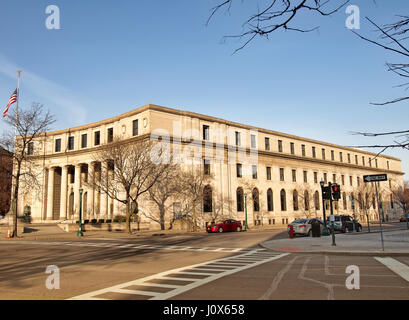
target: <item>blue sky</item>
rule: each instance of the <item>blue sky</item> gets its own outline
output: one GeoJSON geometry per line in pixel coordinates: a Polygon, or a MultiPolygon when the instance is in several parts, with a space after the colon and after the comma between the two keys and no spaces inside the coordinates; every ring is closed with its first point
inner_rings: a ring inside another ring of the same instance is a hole
{"type": "MultiPolygon", "coordinates": [[[[271,35],[270,40],[258,39],[237,54],[232,55],[233,51],[242,44],[236,40],[221,42],[222,36],[240,33],[242,23],[254,6],[255,1],[237,1],[229,13],[222,12],[214,18],[209,26],[204,25],[216,0],[99,0],[1,0],[0,5],[0,100],[5,105],[16,86],[16,69],[23,69],[20,105],[28,107],[33,101],[42,103],[55,114],[58,120],[54,129],[66,128],[111,117],[149,103],[201,113],[274,130],[343,145],[390,143],[390,138],[368,138],[352,135],[350,131],[365,131],[372,132],[408,129],[408,101],[385,107],[374,107],[368,103],[401,97],[406,93],[395,86],[403,82],[386,70],[385,61],[402,62],[401,58],[361,40],[345,27],[346,14],[344,9],[329,18],[308,15],[299,16],[297,26],[313,27],[320,25],[320,30],[309,33],[280,32],[271,35]],[[45,10],[48,5],[58,5],[61,11],[61,30],[48,30],[45,26],[46,15],[45,10]]],[[[350,2],[359,6],[361,15],[361,34],[377,36],[363,17],[367,16],[380,24],[392,22],[395,14],[407,14],[409,2],[404,0],[357,0],[350,2]]],[[[409,152],[397,149],[385,153],[402,159],[404,172],[409,172],[409,152]]],[[[5,127],[1,121],[0,132],[5,127]]]]}

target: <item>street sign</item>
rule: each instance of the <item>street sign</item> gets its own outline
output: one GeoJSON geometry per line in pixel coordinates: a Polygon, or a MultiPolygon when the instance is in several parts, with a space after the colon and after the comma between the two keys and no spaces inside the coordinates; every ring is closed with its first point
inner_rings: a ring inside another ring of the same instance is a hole
{"type": "Polygon", "coordinates": [[[381,174],[377,175],[364,175],[363,178],[364,182],[374,182],[383,181],[387,181],[387,174],[381,174]]]}

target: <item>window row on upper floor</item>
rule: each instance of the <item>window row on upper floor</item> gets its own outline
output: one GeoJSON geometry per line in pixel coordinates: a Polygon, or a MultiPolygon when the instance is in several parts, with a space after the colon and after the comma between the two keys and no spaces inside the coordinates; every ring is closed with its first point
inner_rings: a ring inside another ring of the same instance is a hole
{"type": "MultiPolygon", "coordinates": [[[[337,151],[338,161],[347,163],[378,168],[378,159],[375,157],[367,157],[359,155],[337,151]]],[[[328,150],[324,148],[321,148],[320,157],[318,157],[319,148],[315,146],[311,146],[310,158],[319,158],[323,160],[327,160],[336,161],[336,150],[329,150],[329,154],[327,154],[328,150]]],[[[236,146],[244,146],[242,142],[242,132],[238,131],[235,131],[234,142],[236,146]]],[[[203,125],[202,129],[203,131],[203,140],[210,140],[210,125],[203,125]]],[[[272,137],[264,137],[264,151],[272,151],[271,141],[272,137]]],[[[257,143],[257,136],[254,134],[250,134],[250,148],[258,148],[257,143]]],[[[301,144],[298,155],[305,157],[307,156],[307,148],[306,144],[301,144]]],[[[277,139],[277,152],[284,153],[284,147],[283,140],[277,139]]],[[[289,142],[289,153],[296,156],[296,148],[294,142],[289,142]]],[[[390,170],[390,164],[388,160],[386,162],[386,169],[390,170]]]]}

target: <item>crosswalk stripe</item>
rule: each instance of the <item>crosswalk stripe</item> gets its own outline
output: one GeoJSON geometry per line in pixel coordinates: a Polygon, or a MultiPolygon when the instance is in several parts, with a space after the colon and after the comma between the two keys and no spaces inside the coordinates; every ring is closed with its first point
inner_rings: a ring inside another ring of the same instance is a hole
{"type": "Polygon", "coordinates": [[[397,260],[390,257],[374,257],[376,260],[383,264],[395,273],[401,277],[408,282],[409,282],[409,266],[398,261],[397,260]]]}

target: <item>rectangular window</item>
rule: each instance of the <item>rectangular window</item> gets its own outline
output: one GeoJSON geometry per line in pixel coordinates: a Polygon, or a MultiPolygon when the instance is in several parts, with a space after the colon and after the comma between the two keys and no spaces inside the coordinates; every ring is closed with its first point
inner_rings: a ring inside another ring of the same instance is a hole
{"type": "Polygon", "coordinates": [[[322,159],[325,160],[326,158],[326,156],[325,149],[322,149],[322,159]]]}
{"type": "Polygon", "coordinates": [[[72,136],[68,138],[68,150],[74,150],[74,136],[73,138],[72,136]]]}
{"type": "Polygon", "coordinates": [[[315,147],[312,147],[312,157],[315,158],[316,158],[316,151],[315,147]]]}
{"type": "Polygon", "coordinates": [[[206,175],[210,175],[210,160],[206,160],[205,158],[204,163],[204,174],[206,175]]]}
{"type": "Polygon", "coordinates": [[[309,182],[307,180],[307,171],[303,171],[303,177],[304,183],[305,183],[309,182]]]}
{"type": "Polygon", "coordinates": [[[355,155],[355,164],[358,165],[358,157],[359,156],[355,155]]]}
{"type": "Polygon", "coordinates": [[[34,144],[33,142],[29,142],[27,149],[28,149],[27,152],[28,155],[33,155],[34,153],[34,144]]]}
{"type": "Polygon", "coordinates": [[[335,151],[331,150],[331,160],[334,161],[334,152],[335,151]]]}
{"type": "Polygon", "coordinates": [[[271,167],[266,167],[266,174],[267,180],[271,180],[271,167]]]}
{"type": "Polygon", "coordinates": [[[351,163],[351,159],[350,154],[347,155],[348,161],[348,163],[351,163]]]}
{"type": "Polygon", "coordinates": [[[109,143],[113,141],[113,128],[109,128],[107,132],[108,134],[107,138],[107,142],[109,143]]]}
{"type": "Polygon", "coordinates": [[[387,161],[387,168],[389,171],[390,168],[389,161],[387,161]]]}
{"type": "Polygon", "coordinates": [[[282,140],[278,140],[278,150],[279,152],[283,152],[282,144],[282,140]]]}
{"type": "Polygon", "coordinates": [[[236,146],[240,146],[241,144],[241,139],[240,132],[237,132],[236,130],[235,135],[235,144],[236,146]]]}
{"type": "Polygon", "coordinates": [[[81,148],[86,148],[87,146],[87,134],[82,134],[81,139],[81,148]]]}
{"type": "Polygon", "coordinates": [[[94,134],[94,145],[96,146],[100,145],[100,131],[96,131],[94,134]]]}
{"type": "Polygon", "coordinates": [[[357,185],[359,188],[360,184],[360,179],[361,178],[357,177],[357,185]]]}
{"type": "Polygon", "coordinates": [[[370,157],[368,160],[369,167],[372,167],[372,160],[370,157]]]}
{"type": "Polygon", "coordinates": [[[251,135],[251,148],[256,148],[256,136],[255,135],[251,135]]]}
{"type": "Polygon", "coordinates": [[[292,141],[290,144],[290,151],[293,156],[295,152],[294,144],[292,141]]]}
{"type": "Polygon", "coordinates": [[[377,169],[378,167],[378,162],[376,158],[375,160],[375,165],[377,169]]]}
{"type": "Polygon", "coordinates": [[[137,136],[138,134],[138,120],[133,120],[133,136],[137,136]]]}
{"type": "Polygon", "coordinates": [[[343,162],[343,156],[342,152],[339,152],[340,160],[340,162],[343,162]]]}
{"type": "Polygon", "coordinates": [[[295,182],[296,182],[296,170],[292,170],[292,181],[295,182]]]}
{"type": "Polygon", "coordinates": [[[266,137],[265,140],[265,150],[270,150],[270,139],[266,137]]]}
{"type": "Polygon", "coordinates": [[[333,183],[334,183],[338,182],[336,180],[336,174],[333,174],[333,183]]]}
{"type": "Polygon", "coordinates": [[[280,168],[280,181],[284,181],[285,177],[284,176],[284,168],[280,168]]]}
{"type": "Polygon", "coordinates": [[[242,164],[236,164],[236,174],[238,178],[241,178],[242,176],[242,164]]]}
{"type": "Polygon", "coordinates": [[[301,145],[302,152],[302,156],[306,156],[305,149],[305,145],[301,145]]]}
{"type": "Polygon", "coordinates": [[[365,158],[366,157],[362,156],[362,165],[365,166],[365,158]]]}
{"type": "Polygon", "coordinates": [[[327,173],[324,173],[324,183],[327,184],[327,173]]]}
{"type": "Polygon", "coordinates": [[[318,173],[316,172],[314,172],[314,183],[318,183],[318,173]]]}
{"type": "Polygon", "coordinates": [[[353,178],[351,175],[349,178],[350,182],[350,186],[353,186],[353,178]]]}
{"type": "Polygon", "coordinates": [[[56,139],[55,142],[55,152],[61,152],[61,139],[56,139]]]}
{"type": "Polygon", "coordinates": [[[344,175],[341,175],[342,186],[343,185],[345,185],[345,179],[344,175]]]}
{"type": "Polygon", "coordinates": [[[257,167],[256,165],[252,165],[252,175],[253,179],[257,179],[257,167]]]}

